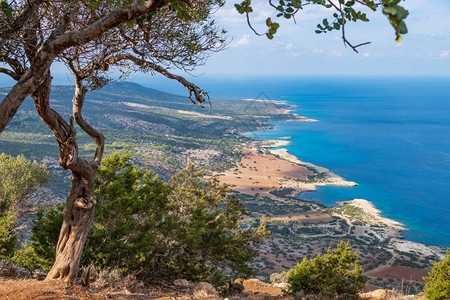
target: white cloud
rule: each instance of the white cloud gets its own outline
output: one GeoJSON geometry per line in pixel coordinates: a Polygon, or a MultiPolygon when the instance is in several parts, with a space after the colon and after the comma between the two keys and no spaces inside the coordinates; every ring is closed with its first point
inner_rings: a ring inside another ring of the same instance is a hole
{"type": "Polygon", "coordinates": [[[289,54],[291,54],[291,56],[295,57],[305,54],[305,51],[293,51],[289,54]]]}
{"type": "Polygon", "coordinates": [[[334,50],[330,52],[329,55],[331,57],[338,57],[342,56],[343,53],[340,51],[334,50]]]}
{"type": "Polygon", "coordinates": [[[250,44],[250,35],[248,34],[244,34],[238,41],[231,44],[230,47],[235,48],[237,48],[247,46],[250,44]]]}
{"type": "Polygon", "coordinates": [[[315,54],[321,54],[325,51],[322,49],[314,48],[316,49],[313,49],[312,53],[315,54]]]}
{"type": "Polygon", "coordinates": [[[368,57],[370,56],[370,53],[366,52],[362,55],[367,58],[368,57]]]}
{"type": "Polygon", "coordinates": [[[293,44],[291,43],[287,43],[289,44],[286,44],[284,48],[286,49],[284,50],[289,50],[287,51],[292,50],[293,46],[293,44]]]}
{"type": "MultiPolygon", "coordinates": [[[[245,14],[239,14],[234,6],[227,5],[227,7],[223,7],[218,10],[214,15],[216,20],[217,20],[222,24],[247,24],[245,14]]],[[[263,2],[252,4],[253,9],[253,13],[250,14],[250,20],[253,25],[260,23],[264,23],[268,17],[272,17],[274,9],[263,2]]]]}
{"type": "Polygon", "coordinates": [[[450,56],[450,50],[442,50],[440,53],[440,57],[442,58],[446,58],[450,56]]]}

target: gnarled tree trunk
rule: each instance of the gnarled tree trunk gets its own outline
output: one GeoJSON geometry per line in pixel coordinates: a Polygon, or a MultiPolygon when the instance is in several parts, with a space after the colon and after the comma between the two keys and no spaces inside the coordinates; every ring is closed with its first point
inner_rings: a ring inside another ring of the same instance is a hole
{"type": "Polygon", "coordinates": [[[60,151],[59,164],[65,169],[69,169],[72,173],[71,186],[64,211],[64,218],[57,245],[55,262],[46,279],[58,279],[70,284],[74,282],[78,274],[81,257],[88,233],[92,226],[95,206],[94,189],[95,174],[101,161],[104,147],[104,137],[84,120],[82,116],[82,109],[87,88],[83,87],[82,78],[77,77],[75,95],[73,99],[73,114],[69,124],[56,112],[49,106],[51,79],[49,71],[45,80],[32,95],[33,100],[41,118],[53,132],[59,145],[60,151]],[[74,121],[89,135],[96,141],[97,145],[94,160],[90,162],[78,156],[78,146],[74,121]]]}
{"type": "Polygon", "coordinates": [[[69,283],[73,283],[78,274],[80,261],[82,253],[88,233],[92,226],[93,221],[95,201],[93,196],[94,171],[88,179],[73,173],[72,177],[71,186],[64,211],[64,219],[56,249],[56,259],[54,264],[47,276],[47,279],[59,279],[69,283]]]}

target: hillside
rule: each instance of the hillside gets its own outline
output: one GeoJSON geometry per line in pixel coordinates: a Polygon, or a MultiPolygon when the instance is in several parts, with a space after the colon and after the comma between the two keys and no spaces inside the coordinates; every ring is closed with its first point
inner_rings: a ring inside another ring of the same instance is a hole
{"type": "MultiPolygon", "coordinates": [[[[314,121],[289,113],[291,107],[282,102],[271,101],[267,99],[233,101],[229,100],[211,100],[212,106],[206,105],[204,109],[191,104],[187,98],[169,94],[128,82],[109,86],[87,95],[84,111],[85,119],[106,135],[106,155],[118,150],[129,151],[137,164],[149,167],[165,179],[185,166],[189,159],[205,174],[218,177],[222,182],[230,184],[255,219],[265,216],[271,217],[268,227],[272,237],[260,245],[261,256],[253,263],[260,271],[259,278],[267,281],[269,275],[274,272],[286,271],[306,256],[312,256],[325,252],[328,247],[338,244],[340,240],[350,240],[353,249],[359,253],[361,262],[371,280],[371,288],[381,287],[398,288],[406,281],[412,293],[421,290],[423,285],[422,278],[431,267],[432,263],[442,257],[442,249],[405,241],[401,236],[402,226],[382,218],[371,204],[359,201],[346,203],[337,208],[327,208],[322,205],[298,199],[297,195],[302,191],[313,190],[319,185],[334,185],[351,186],[356,183],[347,181],[326,169],[300,161],[279,147],[289,143],[287,136],[275,141],[255,141],[240,133],[271,128],[270,120],[314,121]]],[[[64,198],[68,188],[67,174],[58,165],[58,149],[52,133],[39,119],[31,100],[27,99],[7,129],[0,136],[0,151],[12,155],[25,154],[28,158],[47,163],[48,169],[55,175],[48,187],[55,193],[51,200],[64,198]]],[[[70,86],[56,86],[52,89],[51,103],[66,119],[70,118],[72,90],[70,86]]],[[[93,153],[96,145],[79,129],[79,141],[81,154],[87,156],[93,153]]],[[[0,94],[4,95],[7,89],[0,89],[0,94]]]]}
{"type": "MultiPolygon", "coordinates": [[[[287,119],[290,115],[284,115],[278,105],[255,102],[227,101],[212,100],[212,107],[207,104],[204,108],[191,104],[187,98],[164,93],[132,83],[122,83],[108,86],[101,90],[88,93],[84,109],[85,118],[94,126],[103,132],[106,137],[106,154],[119,150],[130,150],[140,163],[148,165],[164,178],[168,178],[176,170],[185,167],[188,157],[205,170],[213,169],[217,170],[228,168],[233,164],[234,148],[243,140],[250,140],[236,134],[240,132],[256,130],[263,126],[267,128],[266,120],[287,119]],[[191,156],[193,150],[197,153],[191,156]]],[[[22,153],[31,158],[46,161],[50,169],[56,171],[58,150],[51,131],[40,121],[32,102],[28,97],[10,125],[0,137],[0,149],[4,152],[15,155],[22,153]]],[[[51,105],[60,112],[65,119],[70,118],[72,91],[70,86],[54,86],[51,95],[51,105]]],[[[94,144],[80,129],[78,135],[83,153],[87,155],[93,152],[94,144]]],[[[5,95],[7,89],[0,89],[0,95],[5,95]]]]}

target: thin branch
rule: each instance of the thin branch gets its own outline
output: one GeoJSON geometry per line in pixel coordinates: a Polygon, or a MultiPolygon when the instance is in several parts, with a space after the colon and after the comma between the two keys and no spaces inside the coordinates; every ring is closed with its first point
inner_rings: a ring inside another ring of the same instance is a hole
{"type": "Polygon", "coordinates": [[[0,33],[0,44],[7,40],[12,36],[21,30],[22,28],[27,22],[31,17],[33,17],[37,10],[38,6],[44,1],[40,0],[37,0],[33,1],[26,1],[28,5],[24,8],[22,12],[11,24],[6,30],[0,33]]]}
{"type": "Polygon", "coordinates": [[[3,73],[11,77],[15,80],[18,81],[20,79],[21,75],[19,75],[11,70],[4,68],[0,67],[0,73],[3,73]]]}
{"type": "Polygon", "coordinates": [[[255,34],[259,36],[263,36],[265,34],[261,34],[257,32],[251,24],[250,17],[249,18],[249,14],[246,10],[246,17],[247,23],[249,27],[255,34]]]}
{"type": "Polygon", "coordinates": [[[166,69],[154,63],[134,56],[130,54],[124,54],[120,55],[116,55],[116,59],[129,60],[140,66],[150,68],[159,73],[170,79],[176,80],[182,84],[189,92],[189,100],[194,104],[200,104],[202,107],[202,103],[206,101],[209,97],[208,93],[203,90],[196,85],[188,81],[183,77],[171,73],[166,69]],[[192,97],[194,94],[195,100],[192,97]]]}
{"type": "Polygon", "coordinates": [[[53,41],[47,40],[36,54],[34,61],[30,68],[26,71],[17,84],[13,86],[9,93],[5,96],[0,104],[0,133],[4,130],[11,120],[26,97],[39,87],[44,80],[44,76],[56,57],[62,52],[72,46],[83,45],[99,37],[107,31],[126,21],[137,18],[147,13],[154,11],[167,4],[167,0],[148,0],[141,4],[136,4],[119,9],[111,12],[102,17],[91,24],[81,29],[67,32],[57,37],[53,41]]]}
{"type": "Polygon", "coordinates": [[[357,49],[358,48],[365,45],[371,44],[371,42],[366,42],[355,45],[354,45],[351,43],[349,41],[346,36],[345,29],[345,22],[346,24],[345,14],[342,8],[342,6],[343,5],[339,4],[339,7],[333,2],[330,0],[326,0],[341,14],[341,18],[343,21],[341,25],[341,29],[342,35],[341,37],[345,46],[349,46],[354,51],[357,53],[359,53],[357,49]]]}
{"type": "Polygon", "coordinates": [[[100,165],[104,150],[104,141],[105,139],[102,133],[101,133],[94,128],[87,122],[84,119],[82,115],[82,110],[84,103],[86,94],[88,90],[83,84],[81,77],[75,74],[75,79],[76,84],[75,89],[75,94],[73,100],[73,117],[82,130],[86,132],[92,139],[94,139],[97,145],[95,155],[92,164],[95,170],[96,170],[100,165]]]}

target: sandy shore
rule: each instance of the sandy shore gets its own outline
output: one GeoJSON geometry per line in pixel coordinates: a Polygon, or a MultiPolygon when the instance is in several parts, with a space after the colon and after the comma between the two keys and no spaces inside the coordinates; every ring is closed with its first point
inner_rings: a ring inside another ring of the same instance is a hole
{"type": "Polygon", "coordinates": [[[311,170],[316,174],[321,174],[320,178],[317,178],[311,182],[301,182],[294,180],[291,178],[282,178],[283,186],[297,189],[301,191],[315,191],[318,186],[334,185],[341,186],[347,186],[349,187],[358,185],[357,183],[350,181],[346,180],[340,176],[332,172],[326,168],[317,166],[313,164],[302,161],[295,156],[289,153],[287,149],[281,148],[283,149],[271,149],[268,151],[281,159],[291,162],[295,164],[303,166],[311,170]]]}
{"type": "Polygon", "coordinates": [[[274,148],[287,146],[291,144],[291,142],[287,140],[264,140],[258,142],[260,147],[267,148],[274,148]]]}
{"type": "Polygon", "coordinates": [[[293,116],[294,117],[285,121],[290,122],[318,122],[318,120],[309,118],[303,116],[299,116],[299,115],[294,113],[293,116]]]}
{"type": "MultiPolygon", "coordinates": [[[[221,173],[215,176],[222,182],[231,185],[233,189],[242,193],[253,195],[258,194],[275,198],[270,192],[276,189],[285,188],[290,188],[296,190],[298,194],[305,191],[313,191],[317,189],[317,186],[330,185],[353,186],[357,183],[348,181],[324,168],[316,166],[312,164],[303,162],[291,154],[285,149],[272,149],[264,150],[256,148],[242,150],[243,156],[237,167],[221,173]]],[[[286,140],[271,140],[269,141],[263,141],[259,146],[263,148],[268,147],[277,147],[284,146],[290,142],[286,140]]]]}
{"type": "MultiPolygon", "coordinates": [[[[394,220],[386,218],[381,216],[381,211],[376,208],[373,203],[367,200],[363,199],[353,199],[355,200],[340,202],[338,203],[341,207],[345,206],[350,207],[354,207],[361,210],[363,212],[357,215],[358,219],[370,225],[382,225],[390,227],[399,230],[406,230],[403,224],[394,220]]],[[[346,210],[341,210],[344,212],[346,210]]],[[[345,212],[343,215],[345,216],[345,212]]]]}

